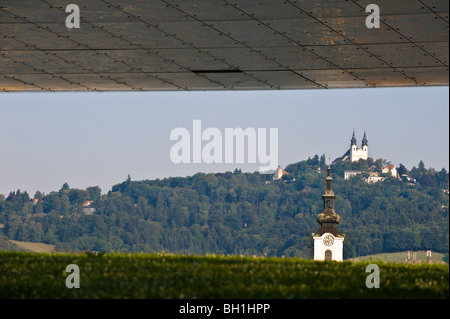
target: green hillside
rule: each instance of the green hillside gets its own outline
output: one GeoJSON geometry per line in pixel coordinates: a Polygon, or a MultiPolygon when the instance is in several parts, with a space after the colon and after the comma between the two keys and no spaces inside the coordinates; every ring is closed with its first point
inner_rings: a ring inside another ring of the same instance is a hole
{"type": "Polygon", "coordinates": [[[241,298],[431,298],[449,298],[449,265],[412,265],[385,263],[377,263],[380,270],[380,288],[366,288],[366,267],[368,263],[362,262],[318,262],[293,258],[281,258],[225,256],[196,256],[144,254],[55,254],[12,252],[0,252],[0,298],[201,298],[224,298],[228,299],[241,298]],[[80,288],[67,289],[65,282],[68,275],[65,271],[68,264],[76,264],[80,271],[80,288]]]}
{"type": "Polygon", "coordinates": [[[23,242],[12,240],[10,240],[11,243],[15,245],[20,249],[24,251],[35,252],[50,252],[54,251],[55,245],[50,245],[42,243],[28,242],[23,242]]]}
{"type": "MultiPolygon", "coordinates": [[[[287,180],[273,181],[272,174],[234,172],[214,173],[198,173],[192,176],[135,181],[129,177],[124,182],[114,185],[107,194],[102,194],[100,188],[95,186],[84,189],[71,188],[66,182],[59,190],[44,194],[38,192],[33,196],[23,191],[18,190],[0,198],[0,232],[6,240],[54,245],[56,251],[144,252],[149,253],[168,252],[178,254],[211,254],[313,258],[313,244],[311,234],[318,231],[317,215],[322,211],[322,196],[325,187],[326,167],[324,157],[315,157],[288,166],[284,169],[290,174],[283,176],[287,180]]],[[[354,163],[342,162],[332,165],[333,189],[336,196],[335,209],[343,220],[337,227],[345,236],[343,253],[345,259],[375,254],[411,250],[430,250],[448,255],[449,243],[449,196],[443,190],[448,189],[448,173],[444,170],[425,169],[423,163],[406,172],[416,183],[389,177],[375,184],[369,184],[363,179],[370,169],[378,170],[383,161],[362,160],[354,163]],[[361,170],[363,174],[347,180],[343,179],[344,171],[349,169],[361,170]]],[[[0,249],[9,245],[0,243],[0,249]]]]}

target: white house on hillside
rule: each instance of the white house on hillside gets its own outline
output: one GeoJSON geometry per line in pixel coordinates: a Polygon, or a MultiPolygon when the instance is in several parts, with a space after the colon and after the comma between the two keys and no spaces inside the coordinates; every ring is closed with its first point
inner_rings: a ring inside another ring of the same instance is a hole
{"type": "Polygon", "coordinates": [[[382,173],[387,174],[388,174],[393,177],[397,177],[397,171],[394,165],[393,164],[389,164],[382,168],[382,173]]]}

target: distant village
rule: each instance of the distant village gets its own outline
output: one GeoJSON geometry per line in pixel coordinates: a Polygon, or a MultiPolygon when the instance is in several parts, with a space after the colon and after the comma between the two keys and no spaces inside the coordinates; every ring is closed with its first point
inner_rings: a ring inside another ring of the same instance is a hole
{"type": "MultiPolygon", "coordinates": [[[[373,165],[367,169],[369,171],[353,170],[345,170],[343,177],[346,180],[359,175],[363,176],[363,180],[370,184],[374,184],[384,180],[389,177],[400,179],[408,185],[412,186],[416,186],[416,179],[411,178],[406,174],[399,175],[397,169],[394,164],[388,162],[388,163],[379,170],[379,166],[373,165]]],[[[351,140],[350,147],[345,154],[340,157],[335,159],[331,164],[335,164],[340,161],[345,161],[356,162],[361,159],[366,161],[369,157],[368,150],[368,141],[365,131],[362,141],[361,147],[358,147],[354,131],[351,140]]],[[[292,174],[283,169],[280,165],[274,173],[266,174],[267,176],[264,184],[269,184],[273,182],[278,182],[291,183],[296,181],[296,178],[283,178],[284,176],[292,174]]],[[[82,212],[86,215],[91,215],[96,212],[96,208],[90,207],[93,202],[91,199],[82,203],[82,212]]],[[[33,205],[38,204],[38,198],[33,198],[33,205]]],[[[449,194],[449,190],[447,187],[446,189],[442,189],[443,193],[449,194]]],[[[317,172],[321,173],[321,168],[317,167],[317,172]]],[[[306,186],[304,190],[312,189],[308,186],[306,186]]]]}
{"type": "MultiPolygon", "coordinates": [[[[82,205],[82,212],[86,215],[91,215],[96,212],[96,209],[92,207],[88,207],[93,203],[93,200],[86,200],[82,205]]],[[[36,205],[39,201],[39,199],[38,198],[34,198],[33,201],[33,205],[36,205]]],[[[44,213],[35,213],[34,216],[36,217],[41,216],[41,217],[45,215],[44,213]]],[[[63,218],[63,215],[60,215],[60,218],[63,218]]]]}
{"type": "MultiPolygon", "coordinates": [[[[373,184],[384,180],[388,177],[392,177],[400,179],[412,186],[416,183],[415,179],[411,178],[406,174],[399,175],[394,164],[388,163],[381,169],[381,173],[374,164],[369,168],[369,172],[365,172],[358,170],[348,170],[344,171],[344,179],[348,180],[352,177],[359,175],[363,175],[363,179],[369,184],[373,184]]],[[[358,147],[354,131],[351,140],[350,147],[344,155],[334,160],[332,164],[334,164],[340,161],[347,161],[356,162],[361,159],[366,161],[369,157],[368,152],[368,140],[365,131],[362,141],[361,147],[358,147]]],[[[273,175],[271,181],[267,179],[266,184],[270,184],[270,182],[283,181],[283,176],[290,174],[284,170],[280,165],[273,175]]],[[[448,189],[443,191],[448,193],[448,189]]],[[[320,166],[317,170],[320,172],[320,166]]],[[[296,180],[294,178],[291,182],[296,180]]]]}

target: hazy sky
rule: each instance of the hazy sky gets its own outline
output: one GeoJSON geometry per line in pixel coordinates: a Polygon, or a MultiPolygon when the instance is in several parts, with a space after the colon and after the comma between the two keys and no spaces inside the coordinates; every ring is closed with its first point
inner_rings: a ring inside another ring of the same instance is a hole
{"type": "Polygon", "coordinates": [[[330,154],[332,159],[340,156],[348,150],[353,128],[359,145],[366,129],[370,157],[387,159],[396,165],[402,163],[409,169],[423,159],[426,167],[449,168],[449,98],[448,87],[422,87],[418,88],[356,89],[267,91],[188,92],[70,93],[0,93],[0,193],[7,195],[10,191],[20,189],[34,195],[37,189],[46,193],[59,190],[65,181],[75,189],[98,185],[105,194],[115,184],[124,181],[128,174],[135,180],[193,175],[197,172],[222,172],[239,168],[245,171],[256,172],[261,164],[174,164],[170,158],[170,149],[176,142],[169,139],[172,129],[183,127],[192,132],[193,120],[201,120],[202,128],[214,127],[224,132],[225,128],[278,128],[278,159],[282,167],[318,154],[330,154]]]}

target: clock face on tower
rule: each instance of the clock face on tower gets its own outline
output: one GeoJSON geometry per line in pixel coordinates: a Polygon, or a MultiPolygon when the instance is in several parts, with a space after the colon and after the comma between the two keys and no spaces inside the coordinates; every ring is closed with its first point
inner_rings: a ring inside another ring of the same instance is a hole
{"type": "Polygon", "coordinates": [[[329,247],[333,245],[334,241],[334,240],[333,236],[329,235],[326,235],[323,239],[323,241],[324,245],[329,247]]]}

